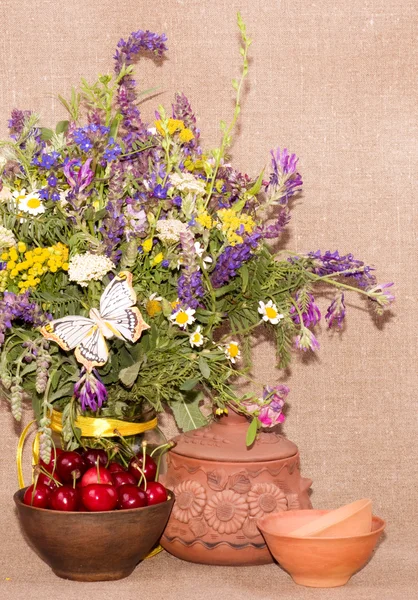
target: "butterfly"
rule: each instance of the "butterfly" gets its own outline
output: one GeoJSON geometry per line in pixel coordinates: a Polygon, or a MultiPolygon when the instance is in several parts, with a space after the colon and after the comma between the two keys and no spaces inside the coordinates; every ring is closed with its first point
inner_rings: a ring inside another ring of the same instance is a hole
{"type": "Polygon", "coordinates": [[[68,351],[75,348],[75,357],[90,373],[95,366],[102,366],[108,361],[109,353],[105,338],[109,339],[115,337],[135,342],[139,339],[143,331],[150,327],[145,323],[139,310],[136,306],[136,294],[132,285],[132,274],[127,271],[121,271],[106,287],[100,299],[100,310],[90,309],[89,318],[80,316],[68,316],[51,321],[39,330],[46,339],[54,341],[63,349],[68,351]]]}

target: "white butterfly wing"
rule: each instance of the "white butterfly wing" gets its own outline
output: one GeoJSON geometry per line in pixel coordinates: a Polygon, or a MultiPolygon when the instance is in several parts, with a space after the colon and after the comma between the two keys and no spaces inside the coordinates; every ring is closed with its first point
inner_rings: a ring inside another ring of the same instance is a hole
{"type": "Polygon", "coordinates": [[[144,330],[148,329],[150,327],[144,321],[138,308],[134,307],[122,310],[105,319],[104,322],[107,328],[111,330],[116,337],[122,337],[132,342],[136,342],[139,338],[144,330]]]}
{"type": "Polygon", "coordinates": [[[135,305],[137,297],[132,285],[132,274],[127,271],[121,271],[108,285],[101,296],[100,303],[100,314],[103,319],[108,320],[108,318],[120,313],[124,309],[130,308],[135,305]]]}
{"type": "Polygon", "coordinates": [[[88,333],[77,347],[75,351],[75,356],[78,361],[83,364],[87,371],[91,372],[94,367],[98,366],[98,367],[102,366],[107,362],[109,354],[105,339],[97,325],[95,325],[93,329],[88,333]]]}
{"type": "Polygon", "coordinates": [[[68,316],[51,321],[40,330],[42,335],[49,340],[55,341],[59,346],[65,350],[70,350],[78,346],[93,328],[96,327],[95,323],[89,318],[78,316],[68,316]]]}

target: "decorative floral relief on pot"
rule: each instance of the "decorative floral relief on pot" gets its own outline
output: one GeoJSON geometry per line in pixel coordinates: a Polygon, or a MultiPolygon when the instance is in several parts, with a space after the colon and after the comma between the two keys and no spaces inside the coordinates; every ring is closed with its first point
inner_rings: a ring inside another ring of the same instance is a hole
{"type": "Polygon", "coordinates": [[[212,496],[205,507],[204,511],[204,515],[208,525],[221,534],[225,533],[227,534],[236,533],[242,526],[248,514],[248,504],[244,498],[232,490],[226,490],[217,493],[212,496]]]}
{"type": "Polygon", "coordinates": [[[175,511],[173,516],[182,523],[188,523],[193,518],[201,514],[204,508],[206,500],[206,492],[203,486],[195,481],[190,480],[186,480],[175,487],[175,495],[177,500],[174,507],[175,511]]]}

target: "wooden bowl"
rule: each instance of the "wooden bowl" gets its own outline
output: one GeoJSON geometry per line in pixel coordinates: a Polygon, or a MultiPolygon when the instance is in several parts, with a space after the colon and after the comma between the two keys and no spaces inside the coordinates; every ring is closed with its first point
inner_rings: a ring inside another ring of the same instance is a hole
{"type": "Polygon", "coordinates": [[[258,519],[257,524],[263,535],[270,551],[279,564],[291,575],[295,583],[310,587],[335,587],[344,585],[354,573],[363,567],[369,559],[385,527],[385,521],[373,515],[370,533],[341,537],[293,537],[291,531],[303,525],[312,522],[313,518],[320,517],[330,511],[321,510],[298,510],[272,514],[258,519]]]}
{"type": "Polygon", "coordinates": [[[174,494],[169,490],[169,498],[166,502],[142,508],[99,512],[63,512],[37,508],[23,504],[24,488],[13,494],[23,532],[40,557],[48,564],[56,575],[63,578],[81,581],[95,581],[116,580],[129,576],[141,560],[145,558],[150,551],[157,543],[167,523],[174,501],[174,494]]]}

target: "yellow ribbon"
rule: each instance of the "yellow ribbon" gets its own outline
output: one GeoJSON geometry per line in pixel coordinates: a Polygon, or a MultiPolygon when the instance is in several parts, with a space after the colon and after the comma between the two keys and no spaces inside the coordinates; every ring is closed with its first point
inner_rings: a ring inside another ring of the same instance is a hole
{"type": "MultiPolygon", "coordinates": [[[[116,428],[122,436],[129,436],[138,435],[146,431],[156,428],[158,424],[157,418],[141,423],[135,423],[113,419],[79,416],[75,422],[75,426],[81,430],[81,437],[115,437],[114,431],[116,428]]],[[[25,487],[22,467],[23,447],[30,430],[37,421],[31,421],[24,429],[19,439],[16,457],[18,484],[20,489],[25,487]]],[[[51,416],[51,429],[59,434],[62,430],[62,414],[54,409],[51,416]]],[[[39,457],[39,433],[37,433],[32,446],[32,464],[37,464],[39,457]]]]}

